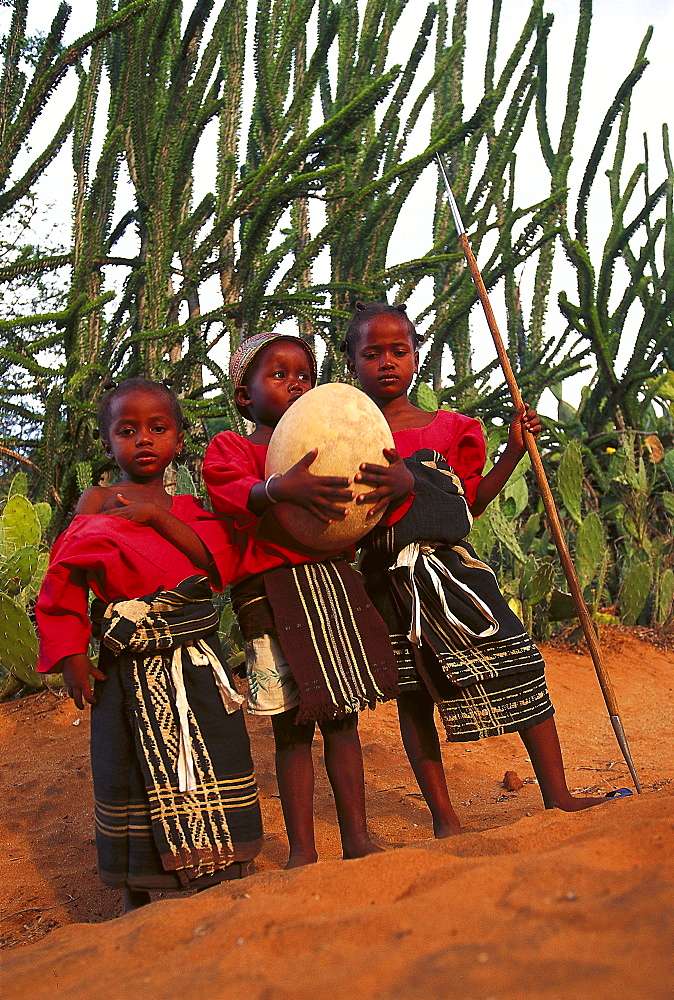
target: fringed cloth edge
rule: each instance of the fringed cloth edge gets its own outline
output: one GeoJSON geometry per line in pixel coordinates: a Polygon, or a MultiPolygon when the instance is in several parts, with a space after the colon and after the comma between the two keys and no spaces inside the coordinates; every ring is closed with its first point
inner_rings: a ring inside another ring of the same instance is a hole
{"type": "Polygon", "coordinates": [[[265,574],[265,588],[273,613],[275,626],[279,641],[300,690],[300,706],[296,722],[334,720],[398,696],[397,668],[387,627],[368,598],[360,576],[343,560],[327,560],[322,562],[277,569],[265,574]]]}

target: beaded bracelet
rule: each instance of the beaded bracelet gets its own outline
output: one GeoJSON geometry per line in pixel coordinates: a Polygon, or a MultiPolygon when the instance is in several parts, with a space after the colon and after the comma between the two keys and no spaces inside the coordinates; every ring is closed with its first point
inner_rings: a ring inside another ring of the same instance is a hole
{"type": "Polygon", "coordinates": [[[264,491],[266,496],[270,503],[275,504],[279,501],[273,497],[270,493],[268,487],[272,480],[281,476],[281,473],[274,473],[268,477],[264,484],[264,491]]]}

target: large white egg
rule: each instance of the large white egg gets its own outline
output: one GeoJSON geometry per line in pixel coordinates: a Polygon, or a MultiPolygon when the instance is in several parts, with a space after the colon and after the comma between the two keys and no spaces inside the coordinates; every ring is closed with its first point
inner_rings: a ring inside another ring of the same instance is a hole
{"type": "MultiPolygon", "coordinates": [[[[382,449],[394,447],[392,433],[382,413],[369,397],[353,386],[339,383],[328,383],[317,387],[304,394],[286,411],[274,430],[268,449],[265,474],[284,473],[309,452],[318,447],[318,454],[309,471],[315,475],[354,478],[362,462],[386,465],[382,449]]],[[[275,504],[273,512],[282,526],[294,539],[311,548],[329,551],[354,543],[362,537],[376,524],[383,514],[368,518],[369,504],[356,504],[355,495],[371,491],[372,487],[353,482],[350,488],[355,498],[346,505],[348,513],[345,519],[328,525],[297,505],[286,503],[275,504]]]]}

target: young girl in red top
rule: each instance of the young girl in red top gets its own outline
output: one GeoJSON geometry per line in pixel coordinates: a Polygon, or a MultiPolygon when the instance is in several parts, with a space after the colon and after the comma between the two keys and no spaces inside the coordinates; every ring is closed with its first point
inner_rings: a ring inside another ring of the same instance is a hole
{"type": "Polygon", "coordinates": [[[231,358],[230,375],[238,408],[256,427],[247,438],[229,431],[217,435],[207,449],[202,472],[215,510],[233,520],[237,533],[254,536],[259,562],[257,574],[231,590],[246,645],[250,712],[271,717],[275,741],[277,778],[290,847],[289,868],[317,861],[313,819],[314,776],[311,749],[316,721],[323,735],[326,767],[334,793],[344,858],[360,857],[378,850],[367,834],[362,756],[357,727],[358,710],[397,693],[395,664],[386,627],[369,603],[359,576],[338,553],[312,553],[287,536],[273,516],[273,505],[280,501],[297,504],[324,521],[344,517],[344,503],[351,499],[349,479],[313,476],[309,469],[317,453],[309,453],[285,474],[265,478],[265,457],[273,429],[292,403],[313,386],[316,376],[315,359],[307,344],[294,336],[260,333],[246,341],[231,358]],[[287,565],[266,573],[272,558],[287,565]]]}
{"type": "Polygon", "coordinates": [[[425,412],[414,406],[406,394],[418,368],[417,335],[403,308],[377,304],[358,311],[345,336],[349,367],[363,389],[379,406],[391,427],[397,452],[387,455],[389,466],[363,465],[356,478],[377,488],[358,500],[373,504],[372,513],[391,505],[385,524],[375,530],[374,553],[370,550],[362,565],[368,591],[395,633],[394,642],[401,666],[399,716],[403,741],[421,790],[431,811],[436,838],[459,832],[459,823],[449,798],[433,716],[434,700],[438,702],[449,741],[462,741],[519,731],[537,775],[545,806],[575,812],[606,800],[572,796],[567,786],[552,708],[545,683],[541,656],[501,596],[492,572],[463,540],[470,529],[470,514],[478,516],[502,489],[525,452],[523,429],[537,436],[541,426],[535,411],[522,408],[511,423],[506,447],[490,472],[481,477],[486,451],[479,421],[449,411],[425,412]],[[401,568],[390,570],[399,551],[386,550],[385,533],[401,535],[400,546],[429,539],[430,562],[417,548],[408,550],[421,555],[422,575],[430,567],[435,583],[427,592],[434,610],[420,609],[419,647],[414,651],[406,641],[409,619],[403,621],[403,604],[414,584],[396,585],[401,568]],[[405,522],[422,514],[425,494],[421,483],[421,465],[446,491],[443,505],[423,514],[423,536],[412,539],[405,522]],[[450,503],[459,527],[443,531],[442,520],[450,515],[450,503]],[[435,606],[438,584],[445,589],[435,606]],[[409,461],[416,451],[419,462],[409,461]]]}
{"type": "Polygon", "coordinates": [[[149,890],[203,887],[244,874],[261,847],[261,818],[241,703],[222,657],[217,636],[218,622],[206,573],[220,586],[239,568],[239,556],[220,521],[191,496],[168,496],[162,475],[183,447],[182,415],[176,398],[165,385],[137,378],[127,380],[104,396],[99,412],[99,427],[105,450],[121,469],[121,480],[109,488],[93,487],[82,494],[74,521],[56,542],[36,606],[40,643],[40,671],[62,671],[68,691],[79,708],[91,704],[91,756],[94,785],[99,876],[105,884],[124,888],[125,911],[150,902],[149,890]],[[87,656],[92,627],[87,604],[89,589],[96,595],[91,614],[102,636],[98,667],[87,656]]]}

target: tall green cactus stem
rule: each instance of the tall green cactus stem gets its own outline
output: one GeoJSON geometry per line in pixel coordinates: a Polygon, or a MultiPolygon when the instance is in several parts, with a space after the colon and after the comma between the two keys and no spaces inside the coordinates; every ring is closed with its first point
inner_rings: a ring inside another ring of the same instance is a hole
{"type": "Polygon", "coordinates": [[[88,462],[78,462],[75,467],[77,487],[80,494],[93,485],[93,477],[91,464],[88,462]]]}

